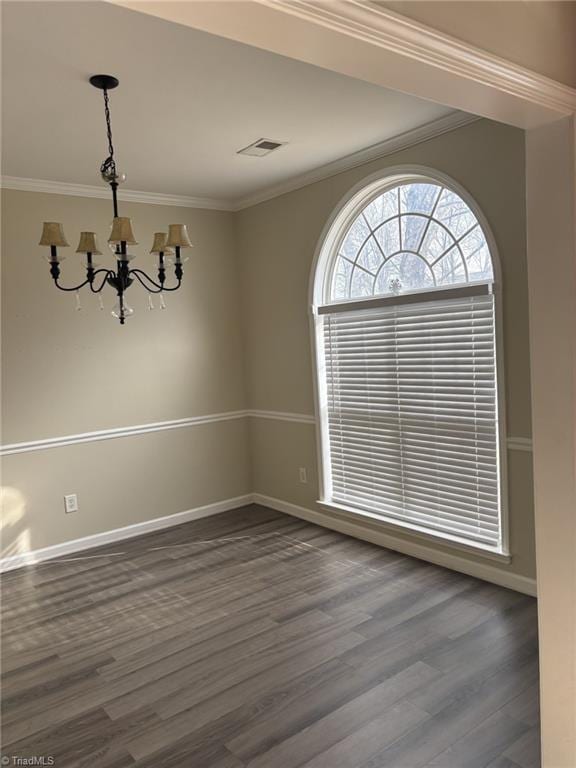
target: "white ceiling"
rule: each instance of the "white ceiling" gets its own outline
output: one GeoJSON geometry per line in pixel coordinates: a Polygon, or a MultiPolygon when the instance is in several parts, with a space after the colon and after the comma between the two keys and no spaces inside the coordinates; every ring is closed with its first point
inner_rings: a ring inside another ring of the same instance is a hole
{"type": "Polygon", "coordinates": [[[229,201],[252,195],[333,161],[449,114],[446,108],[271,53],[101,2],[2,2],[3,175],[90,185],[100,184],[98,167],[107,154],[102,95],[87,83],[89,75],[102,72],[117,75],[121,86],[111,93],[112,122],[118,167],[128,175],[127,188],[143,191],[210,198],[229,201]],[[262,137],[286,141],[290,144],[263,158],[236,155],[236,151],[262,137]]]}

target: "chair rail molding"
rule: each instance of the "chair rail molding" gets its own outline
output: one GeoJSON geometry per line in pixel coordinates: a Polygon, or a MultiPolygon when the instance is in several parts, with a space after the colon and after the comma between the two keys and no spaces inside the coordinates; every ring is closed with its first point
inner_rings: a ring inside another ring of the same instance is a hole
{"type": "Polygon", "coordinates": [[[307,414],[291,412],[285,412],[265,410],[249,410],[248,415],[255,418],[267,419],[279,421],[285,421],[299,423],[315,424],[316,420],[315,416],[311,414],[307,414]]]}
{"type": "MultiPolygon", "coordinates": [[[[73,445],[127,437],[163,431],[193,427],[208,424],[242,419],[247,417],[270,420],[315,425],[317,420],[313,414],[252,409],[233,411],[137,425],[127,426],[47,438],[36,440],[0,445],[0,456],[6,456],[58,448],[73,445]]],[[[532,451],[532,442],[529,438],[515,437],[508,437],[507,442],[507,449],[528,452],[532,451]]]]}
{"type": "MultiPolygon", "coordinates": [[[[256,418],[311,424],[315,425],[317,420],[315,416],[311,414],[307,414],[266,410],[251,410],[247,412],[248,416],[256,418]]],[[[506,444],[508,450],[527,452],[532,452],[532,439],[524,437],[507,437],[506,444]]]]}
{"type": "Polygon", "coordinates": [[[114,428],[42,439],[33,441],[19,442],[0,446],[0,456],[4,456],[50,449],[84,443],[94,442],[162,431],[185,428],[207,424],[245,418],[249,412],[245,410],[233,411],[144,424],[114,428]]]}

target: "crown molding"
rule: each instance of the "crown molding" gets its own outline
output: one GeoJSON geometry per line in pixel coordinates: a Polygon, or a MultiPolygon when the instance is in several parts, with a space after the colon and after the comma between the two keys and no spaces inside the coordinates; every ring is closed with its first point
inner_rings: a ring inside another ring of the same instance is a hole
{"type": "MultiPolygon", "coordinates": [[[[1,183],[2,188],[20,191],[56,194],[79,197],[110,199],[110,191],[106,186],[85,185],[47,180],[25,178],[9,176],[2,176],[1,183]]],[[[119,201],[182,207],[229,211],[234,209],[232,203],[215,199],[138,191],[120,188],[118,192],[119,201]]]]}
{"type": "Polygon", "coordinates": [[[567,116],[576,112],[576,89],[570,87],[443,33],[365,0],[332,0],[328,3],[315,0],[255,0],[260,4],[331,30],[336,31],[436,68],[452,75],[465,76],[476,83],[494,88],[531,103],[567,116]]]}
{"type": "MultiPolygon", "coordinates": [[[[326,164],[250,195],[231,201],[154,193],[119,189],[119,197],[120,201],[227,211],[239,211],[301,188],[378,159],[395,153],[482,119],[475,115],[455,111],[447,115],[326,164]]],[[[109,190],[103,186],[94,186],[9,176],[1,176],[1,188],[20,191],[35,192],[105,199],[109,199],[109,190]]]]}
{"type": "Polygon", "coordinates": [[[403,133],[392,137],[317,168],[251,195],[242,198],[235,203],[234,210],[241,210],[258,204],[303,187],[400,151],[416,145],[451,131],[482,119],[478,116],[460,112],[454,112],[445,116],[403,133]]]}

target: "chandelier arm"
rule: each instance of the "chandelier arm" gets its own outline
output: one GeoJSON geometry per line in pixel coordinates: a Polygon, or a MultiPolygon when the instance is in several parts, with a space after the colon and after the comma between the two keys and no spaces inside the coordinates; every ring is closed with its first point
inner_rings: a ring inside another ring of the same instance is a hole
{"type": "Polygon", "coordinates": [[[107,283],[109,276],[114,276],[115,274],[112,270],[101,269],[96,271],[95,271],[92,277],[92,280],[89,281],[90,288],[93,293],[100,293],[103,289],[107,283]],[[93,284],[94,278],[97,274],[105,273],[102,281],[99,287],[95,288],[93,284]]]}
{"type": "Polygon", "coordinates": [[[76,286],[68,287],[62,286],[59,282],[58,278],[54,278],[54,283],[57,288],[62,291],[68,292],[72,292],[80,290],[81,288],[90,283],[91,282],[87,279],[76,286]]]}
{"type": "Polygon", "coordinates": [[[152,280],[146,273],[139,269],[131,269],[129,274],[134,274],[134,276],[138,281],[142,285],[148,290],[152,293],[172,293],[178,290],[182,284],[182,278],[179,278],[177,283],[170,288],[163,284],[159,285],[152,280]],[[136,272],[138,272],[142,275],[160,290],[154,291],[150,290],[147,285],[145,285],[143,281],[136,272]]]}
{"type": "Polygon", "coordinates": [[[130,275],[134,275],[145,289],[152,293],[168,292],[172,292],[177,290],[181,287],[182,279],[178,279],[177,285],[172,287],[167,287],[163,284],[158,284],[143,271],[138,269],[131,269],[129,273],[130,275]],[[156,290],[150,289],[145,283],[142,277],[154,286],[155,286],[156,290]]]}
{"type": "Polygon", "coordinates": [[[164,287],[161,291],[168,292],[173,292],[177,290],[181,287],[182,281],[183,280],[179,279],[176,285],[172,287],[164,287]]]}
{"type": "Polygon", "coordinates": [[[138,269],[132,269],[128,272],[130,276],[134,276],[145,289],[151,293],[159,293],[166,289],[161,285],[157,283],[143,271],[138,269]],[[146,280],[155,287],[154,288],[150,288],[145,281],[146,280]]]}

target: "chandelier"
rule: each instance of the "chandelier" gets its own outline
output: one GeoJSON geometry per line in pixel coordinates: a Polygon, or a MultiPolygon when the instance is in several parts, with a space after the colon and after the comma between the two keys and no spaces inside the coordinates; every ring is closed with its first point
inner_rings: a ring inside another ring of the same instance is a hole
{"type": "MultiPolygon", "coordinates": [[[[87,285],[92,293],[100,294],[107,284],[116,291],[118,301],[111,313],[122,323],[135,312],[125,301],[125,292],[137,280],[149,293],[149,308],[153,307],[151,293],[160,294],[160,307],[165,308],[163,293],[179,290],[182,282],[184,258],[181,254],[181,249],[193,247],[184,224],[170,224],[167,233],[161,232],[155,233],[151,251],[157,258],[157,282],[142,270],[131,268],[130,263],[133,257],[128,251],[128,246],[137,245],[133,232],[130,218],[119,216],[117,193],[119,184],[126,180],[126,175],[117,171],[113,148],[108,92],[119,85],[118,78],[102,74],[90,77],[90,83],[103,92],[109,154],[100,167],[101,177],[111,188],[114,217],[108,242],[116,258],[116,269],[98,268],[93,258],[102,255],[94,232],[81,232],[76,253],[85,255],[86,279],[77,285],[68,287],[60,284],[60,263],[63,258],[58,252],[58,248],[69,247],[61,222],[44,222],[40,245],[49,247],[50,273],[57,288],[67,292],[78,292],[87,285]],[[172,286],[165,285],[167,260],[173,264],[176,284],[172,286]]],[[[81,307],[78,293],[77,293],[77,308],[81,307]]],[[[101,309],[104,304],[99,296],[101,309]]]]}

